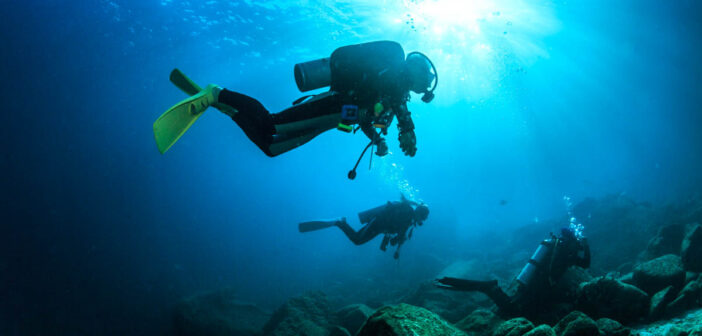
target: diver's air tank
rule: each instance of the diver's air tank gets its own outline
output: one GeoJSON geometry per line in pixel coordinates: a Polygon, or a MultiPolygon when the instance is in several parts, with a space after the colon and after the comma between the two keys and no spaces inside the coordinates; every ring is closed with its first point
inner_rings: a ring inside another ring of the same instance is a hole
{"type": "Polygon", "coordinates": [[[358,213],[358,218],[359,216],[360,223],[365,224],[369,223],[374,219],[384,212],[388,204],[385,204],[380,206],[358,213]]]}
{"type": "Polygon", "coordinates": [[[294,66],[294,74],[296,83],[299,90],[303,92],[321,88],[331,85],[331,72],[330,59],[329,57],[302,63],[299,63],[294,66]]]}
{"type": "Polygon", "coordinates": [[[517,277],[517,281],[524,286],[528,286],[533,279],[539,267],[542,267],[544,263],[546,258],[549,254],[553,247],[553,242],[550,240],[543,240],[528,262],[523,268],[517,277]]]}

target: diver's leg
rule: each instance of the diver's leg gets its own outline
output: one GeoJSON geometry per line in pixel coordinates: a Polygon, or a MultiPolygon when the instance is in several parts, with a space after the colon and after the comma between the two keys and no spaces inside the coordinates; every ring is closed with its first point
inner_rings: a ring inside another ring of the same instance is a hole
{"type": "Polygon", "coordinates": [[[374,233],[369,230],[370,224],[365,226],[358,231],[353,230],[348,223],[344,220],[345,221],[338,221],[336,224],[352,242],[356,245],[361,245],[373,239],[379,233],[374,233]]]}
{"type": "Polygon", "coordinates": [[[316,96],[309,100],[299,104],[294,105],[278,113],[271,115],[272,123],[275,131],[270,148],[270,152],[274,155],[278,155],[298,147],[308,142],[320,134],[336,127],[339,123],[341,119],[341,101],[338,94],[332,92],[328,92],[316,96]]]}
{"type": "Polygon", "coordinates": [[[275,131],[269,111],[257,100],[251,97],[225,89],[219,93],[218,102],[223,103],[230,106],[237,111],[229,116],[237,123],[251,141],[255,143],[267,156],[275,156],[270,150],[270,146],[273,140],[273,135],[275,131]]]}
{"type": "Polygon", "coordinates": [[[502,311],[506,313],[511,314],[516,311],[516,307],[513,301],[498,285],[497,280],[485,281],[468,280],[449,277],[445,277],[436,281],[440,283],[439,287],[442,288],[463,291],[478,291],[483,293],[491,299],[498,307],[502,311]]]}

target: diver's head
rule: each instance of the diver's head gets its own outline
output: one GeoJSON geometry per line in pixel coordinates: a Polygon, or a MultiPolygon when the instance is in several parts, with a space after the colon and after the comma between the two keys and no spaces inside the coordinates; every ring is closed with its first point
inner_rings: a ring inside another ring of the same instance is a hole
{"type": "Polygon", "coordinates": [[[424,54],[417,52],[413,52],[408,55],[406,61],[409,78],[410,90],[416,93],[424,93],[422,100],[428,103],[432,100],[434,96],[433,92],[438,81],[435,68],[430,60],[424,54]]]}
{"type": "Polygon", "coordinates": [[[429,214],[429,210],[427,206],[423,204],[416,206],[415,213],[415,217],[417,221],[421,224],[422,222],[426,220],[429,214]]]}
{"type": "Polygon", "coordinates": [[[573,229],[568,227],[563,227],[561,230],[561,239],[565,241],[575,241],[578,239],[577,238],[573,229]]]}

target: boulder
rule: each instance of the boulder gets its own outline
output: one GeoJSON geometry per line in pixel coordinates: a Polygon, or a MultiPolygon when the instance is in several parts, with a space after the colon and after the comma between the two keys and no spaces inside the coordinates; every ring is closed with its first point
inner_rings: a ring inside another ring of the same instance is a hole
{"type": "Polygon", "coordinates": [[[328,336],[336,321],[331,311],[326,295],[320,292],[311,292],[302,296],[293,298],[278,308],[270,319],[263,328],[263,334],[273,336],[290,336],[294,335],[321,336],[328,336]]]}
{"type": "Polygon", "coordinates": [[[345,307],[341,309],[336,313],[339,324],[351,333],[355,335],[369,317],[373,314],[374,310],[364,304],[354,304],[345,307]]]}
{"type": "Polygon", "coordinates": [[[697,279],[700,275],[699,273],[691,272],[686,272],[686,278],[685,282],[686,284],[697,279]]]}
{"type": "Polygon", "coordinates": [[[633,276],[634,284],[641,289],[651,295],[669,286],[673,286],[677,288],[682,288],[685,282],[685,272],[683,268],[682,261],[679,256],[668,254],[641,264],[635,268],[633,276]]]}
{"type": "Polygon", "coordinates": [[[633,322],[647,315],[649,308],[649,299],[648,295],[637,287],[623,283],[617,280],[603,277],[599,277],[580,285],[576,305],[580,310],[595,318],[607,317],[625,323],[633,322]]]}
{"type": "Polygon", "coordinates": [[[392,336],[411,336],[418,335],[435,336],[443,335],[466,336],[464,332],[454,327],[442,319],[437,315],[423,308],[402,303],[395,306],[387,306],[379,309],[368,319],[359,332],[357,336],[373,336],[377,335],[392,336]]]}
{"type": "Polygon", "coordinates": [[[483,307],[490,306],[492,303],[484,294],[475,292],[460,292],[447,290],[436,287],[433,282],[429,281],[422,283],[412,292],[401,300],[401,302],[416,306],[425,308],[437,314],[449,322],[454,323],[466,316],[476,309],[483,307]]]}
{"type": "Polygon", "coordinates": [[[625,327],[620,323],[614,320],[606,318],[601,318],[596,321],[598,328],[600,331],[601,336],[631,336],[631,330],[625,327]]]}
{"type": "Polygon", "coordinates": [[[463,319],[456,323],[455,326],[470,335],[479,336],[491,336],[495,330],[504,320],[499,317],[491,311],[482,309],[479,309],[474,311],[463,319]]]}
{"type": "Polygon", "coordinates": [[[578,311],[573,311],[556,324],[553,329],[556,334],[560,336],[599,336],[599,330],[597,324],[590,317],[583,313],[578,311]]]}
{"type": "Polygon", "coordinates": [[[550,326],[545,324],[539,326],[524,334],[524,336],[556,336],[556,334],[550,326]]]}
{"type": "Polygon", "coordinates": [[[689,309],[699,307],[702,302],[702,281],[699,279],[689,283],[683,288],[675,299],[666,306],[665,310],[667,315],[678,315],[689,309]]]}
{"type": "Polygon", "coordinates": [[[263,326],[270,317],[270,313],[266,312],[252,304],[237,300],[235,292],[229,288],[184,299],[176,306],[173,319],[173,331],[175,335],[183,336],[188,335],[203,335],[207,336],[224,335],[246,336],[259,335],[263,326]]]}
{"type": "Polygon", "coordinates": [[[328,336],[352,336],[352,333],[351,333],[345,328],[341,326],[335,325],[337,326],[332,326],[329,328],[329,332],[328,336]]]}
{"type": "Polygon", "coordinates": [[[534,329],[534,325],[528,320],[524,318],[514,318],[504,322],[497,327],[493,333],[493,336],[521,336],[525,334],[534,329]]]}
{"type": "Polygon", "coordinates": [[[698,272],[702,272],[702,227],[698,224],[694,224],[688,231],[682,242],[681,251],[682,263],[687,271],[698,272]]]}
{"type": "Polygon", "coordinates": [[[662,316],[666,306],[676,298],[677,292],[673,286],[669,286],[655,294],[651,299],[650,307],[649,312],[649,319],[654,320],[662,316]]]}
{"type": "Polygon", "coordinates": [[[634,285],[633,272],[629,272],[621,276],[618,280],[622,282],[627,284],[634,285]]]}
{"type": "Polygon", "coordinates": [[[659,229],[657,235],[649,241],[645,256],[647,260],[650,260],[668,254],[679,254],[681,245],[685,234],[685,226],[680,224],[674,224],[662,227],[659,229]]]}

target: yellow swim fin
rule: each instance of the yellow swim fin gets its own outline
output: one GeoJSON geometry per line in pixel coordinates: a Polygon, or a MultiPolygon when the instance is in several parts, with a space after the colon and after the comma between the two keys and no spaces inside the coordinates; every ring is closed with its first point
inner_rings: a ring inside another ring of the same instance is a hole
{"type": "Polygon", "coordinates": [[[165,112],[154,122],[153,127],[155,138],[158,148],[161,153],[165,153],[189,128],[201,115],[209,106],[216,102],[216,92],[220,88],[215,85],[209,85],[205,89],[194,95],[180,102],[165,112]]]}

